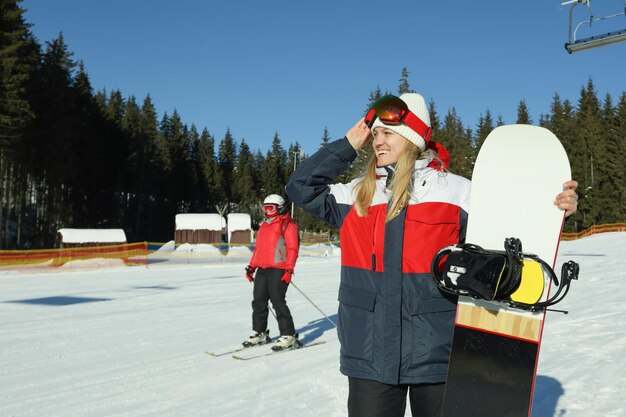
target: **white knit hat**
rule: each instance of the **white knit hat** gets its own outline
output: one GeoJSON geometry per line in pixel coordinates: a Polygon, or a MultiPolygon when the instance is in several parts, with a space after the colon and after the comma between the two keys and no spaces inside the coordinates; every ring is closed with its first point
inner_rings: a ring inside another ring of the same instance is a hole
{"type": "MultiPolygon", "coordinates": [[[[377,117],[372,125],[371,129],[372,133],[376,127],[383,127],[391,130],[399,134],[420,148],[421,151],[424,151],[426,147],[426,139],[404,124],[394,126],[392,125],[385,125],[377,117]]],[[[406,93],[398,97],[406,103],[410,111],[416,115],[420,119],[430,128],[431,124],[428,110],[424,99],[420,94],[414,93],[406,93]]]]}

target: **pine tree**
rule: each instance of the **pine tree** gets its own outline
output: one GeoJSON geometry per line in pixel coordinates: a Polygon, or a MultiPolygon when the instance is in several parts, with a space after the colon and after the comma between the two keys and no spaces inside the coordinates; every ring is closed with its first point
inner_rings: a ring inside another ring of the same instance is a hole
{"type": "Polygon", "coordinates": [[[286,174],[287,158],[286,153],[281,143],[278,133],[276,132],[273,139],[271,148],[267,153],[262,172],[262,192],[261,196],[264,197],[270,194],[275,194],[284,195],[284,189],[286,182],[286,174]]]}
{"type": "Polygon", "coordinates": [[[221,173],[218,167],[215,155],[215,138],[210,134],[206,128],[201,133],[196,152],[198,160],[199,182],[198,189],[199,209],[204,212],[215,212],[215,207],[220,202],[224,201],[225,196],[221,187],[222,181],[221,173]]]}
{"type": "Polygon", "coordinates": [[[237,212],[249,213],[253,208],[258,199],[255,191],[254,158],[247,143],[242,139],[239,148],[235,170],[234,187],[234,198],[238,203],[237,212]]]}
{"type": "MultiPolygon", "coordinates": [[[[158,129],[158,123],[156,111],[149,94],[143,100],[140,111],[137,129],[137,165],[134,175],[135,191],[137,200],[135,210],[132,214],[134,218],[134,229],[138,240],[154,240],[162,236],[171,236],[171,228],[165,226],[172,223],[172,219],[160,219],[160,188],[163,176],[162,166],[157,148],[159,134],[158,129]]],[[[164,148],[162,154],[167,153],[164,148]]]]}
{"type": "Polygon", "coordinates": [[[517,119],[516,123],[519,124],[532,124],[532,120],[531,120],[525,100],[521,100],[518,106],[517,111],[517,119]]]}
{"type": "Polygon", "coordinates": [[[296,140],[296,142],[290,145],[287,151],[287,157],[285,169],[285,183],[297,167],[299,163],[301,163],[305,157],[305,154],[300,144],[296,140]]]}
{"type": "Polygon", "coordinates": [[[618,222],[626,222],[626,92],[622,92],[618,101],[616,114],[617,122],[617,144],[619,148],[618,156],[616,156],[619,163],[614,174],[620,176],[620,182],[618,191],[619,195],[617,202],[620,208],[619,217],[618,222]]]}
{"type": "Polygon", "coordinates": [[[254,228],[258,228],[259,223],[263,220],[264,214],[262,206],[262,202],[267,195],[263,179],[264,171],[266,164],[266,158],[258,148],[254,154],[254,171],[256,180],[256,193],[258,199],[251,213],[254,228]]]}
{"type": "MultiPolygon", "coordinates": [[[[36,122],[34,143],[31,144],[31,150],[39,154],[33,157],[40,162],[48,162],[56,156],[65,158],[69,153],[67,135],[70,127],[65,124],[70,121],[73,108],[72,104],[74,98],[71,87],[76,64],[72,59],[72,55],[60,34],[58,38],[48,43],[43,55],[38,77],[39,82],[37,94],[37,100],[34,105],[38,116],[36,122]]],[[[37,163],[35,167],[50,173],[56,171],[44,165],[37,163]]]]}
{"type": "MultiPolygon", "coordinates": [[[[575,117],[573,108],[570,102],[566,100],[562,103],[559,95],[555,94],[552,101],[550,113],[546,116],[542,125],[554,133],[561,142],[569,158],[572,169],[572,179],[580,178],[580,174],[583,170],[579,166],[584,157],[580,157],[580,153],[584,151],[584,144],[581,143],[581,137],[575,133],[574,119],[575,117]]],[[[568,218],[564,226],[564,232],[573,232],[577,231],[578,213],[568,218]]]]}
{"type": "Polygon", "coordinates": [[[139,176],[138,174],[141,168],[141,162],[143,155],[143,147],[141,131],[141,110],[134,96],[130,96],[127,101],[127,103],[121,122],[121,126],[125,134],[128,135],[129,141],[128,169],[130,178],[131,181],[139,176]]]}
{"type": "Polygon", "coordinates": [[[188,197],[189,205],[189,212],[200,212],[201,203],[198,199],[199,195],[198,191],[200,186],[202,173],[199,164],[200,157],[199,154],[199,149],[200,135],[195,124],[192,123],[188,133],[190,161],[190,174],[192,181],[190,188],[188,197]]]}
{"type": "MultiPolygon", "coordinates": [[[[104,219],[115,219],[121,222],[127,210],[122,209],[115,213],[114,192],[122,187],[127,166],[126,161],[127,152],[119,149],[122,133],[118,126],[107,130],[101,122],[101,113],[94,99],[91,83],[82,62],[78,61],[78,71],[73,81],[74,101],[70,117],[75,121],[71,132],[72,140],[70,145],[75,158],[70,162],[69,177],[65,185],[72,190],[71,208],[66,219],[73,227],[93,227],[97,224],[104,225],[104,219]]],[[[110,227],[122,227],[120,223],[110,227]]]]}
{"type": "Polygon", "coordinates": [[[121,126],[122,120],[125,110],[125,101],[120,90],[113,90],[109,98],[107,106],[105,112],[106,118],[112,122],[116,125],[121,126]]]}
{"type": "Polygon", "coordinates": [[[77,114],[75,105],[76,94],[72,84],[76,65],[61,33],[58,38],[47,43],[37,70],[33,87],[32,109],[36,116],[24,138],[21,157],[30,173],[39,181],[37,194],[43,196],[38,202],[39,209],[37,216],[37,232],[41,239],[36,244],[41,245],[51,245],[58,228],[70,226],[72,222],[70,202],[72,198],[72,188],[69,182],[73,174],[72,169],[77,158],[77,146],[76,131],[81,122],[77,114]]]}
{"type": "Polygon", "coordinates": [[[440,143],[447,149],[450,154],[450,171],[467,178],[471,178],[473,167],[475,160],[475,150],[472,146],[471,141],[471,131],[464,128],[462,122],[456,113],[456,109],[452,107],[445,116],[443,128],[439,132],[437,136],[436,141],[440,143]]]}
{"type": "Polygon", "coordinates": [[[379,87],[381,86],[377,86],[374,90],[370,92],[367,105],[363,113],[364,115],[368,112],[371,105],[376,101],[383,96],[388,94],[386,91],[384,95],[379,87]]]}
{"type": "Polygon", "coordinates": [[[9,147],[14,148],[22,136],[24,128],[32,121],[35,115],[29,102],[29,88],[37,62],[38,47],[23,17],[25,10],[20,7],[21,0],[0,0],[0,139],[0,154],[5,153],[9,147]]]}
{"type": "Polygon", "coordinates": [[[106,89],[103,89],[96,92],[94,98],[95,103],[101,114],[105,114],[108,98],[108,96],[106,92],[106,89]]]}
{"type": "MultiPolygon", "coordinates": [[[[287,152],[287,165],[285,171],[286,172],[285,183],[286,184],[292,174],[300,163],[307,158],[300,144],[297,141],[295,144],[291,144],[287,152]]],[[[300,208],[296,208],[295,205],[291,204],[292,212],[294,219],[298,220],[303,212],[300,208]]]]}
{"type": "Polygon", "coordinates": [[[233,172],[235,168],[237,158],[235,141],[230,131],[229,127],[226,133],[219,145],[218,150],[218,165],[221,175],[222,184],[219,185],[224,195],[224,200],[217,203],[221,205],[225,203],[235,203],[233,184],[233,172]]]}
{"type": "Polygon", "coordinates": [[[171,164],[171,173],[166,182],[169,195],[172,203],[171,207],[175,213],[188,213],[190,206],[193,192],[191,186],[194,182],[193,168],[191,154],[191,143],[187,126],[182,121],[178,113],[175,109],[166,128],[167,134],[165,137],[171,164]]]}
{"type": "Polygon", "coordinates": [[[39,46],[29,30],[29,26],[24,19],[25,10],[20,7],[21,0],[0,0],[0,249],[20,247],[25,241],[30,245],[37,226],[36,221],[39,217],[39,208],[33,199],[38,185],[29,174],[30,158],[30,143],[25,137],[36,116],[31,102],[35,96],[34,84],[40,51],[39,46]]]}
{"type": "Polygon", "coordinates": [[[330,139],[329,133],[327,127],[325,127],[323,132],[322,141],[320,147],[323,147],[329,144],[331,137],[330,139]]]}
{"type": "Polygon", "coordinates": [[[409,72],[407,68],[408,67],[403,67],[402,70],[401,77],[399,81],[400,83],[398,87],[398,95],[401,95],[405,93],[413,93],[416,91],[413,91],[410,87],[408,80],[409,72]]]}
{"type": "Polygon", "coordinates": [[[584,172],[579,180],[580,186],[578,211],[582,217],[582,227],[587,228],[598,223],[602,208],[598,205],[598,201],[600,185],[598,175],[598,169],[602,170],[601,165],[607,160],[603,147],[603,137],[600,106],[593,83],[590,77],[586,87],[581,89],[576,118],[576,128],[575,133],[584,140],[584,150],[580,161],[584,167],[584,172]]]}
{"type": "Polygon", "coordinates": [[[441,126],[438,114],[436,108],[435,102],[431,99],[429,102],[428,106],[429,112],[429,116],[431,123],[431,128],[433,132],[433,137],[436,138],[437,134],[437,133],[441,128],[441,126]]]}
{"type": "Polygon", "coordinates": [[[479,120],[476,131],[474,137],[474,147],[478,153],[486,138],[491,132],[494,128],[493,121],[489,109],[487,109],[484,116],[481,113],[479,120]]]}
{"type": "Polygon", "coordinates": [[[570,126],[573,118],[571,106],[566,107],[561,101],[559,94],[555,92],[551,106],[551,112],[546,116],[543,124],[542,125],[554,133],[561,141],[565,146],[566,144],[562,138],[569,137],[571,133],[567,130],[570,126]]]}
{"type": "Polygon", "coordinates": [[[624,180],[624,153],[620,145],[623,139],[620,135],[620,131],[619,120],[616,109],[613,105],[611,96],[607,93],[601,110],[602,116],[602,130],[604,134],[601,148],[604,155],[604,161],[597,171],[599,184],[598,201],[596,204],[600,206],[601,212],[598,217],[602,223],[616,223],[623,219],[624,207],[618,204],[623,198],[624,191],[626,187],[624,180]]]}
{"type": "MultiPolygon", "coordinates": [[[[126,101],[118,89],[110,98],[106,105],[111,108],[119,108],[120,113],[116,115],[115,119],[108,117],[107,108],[101,113],[91,94],[85,97],[90,102],[89,107],[94,109],[91,116],[84,115],[85,120],[89,120],[90,126],[86,127],[85,138],[81,141],[83,145],[81,159],[85,164],[85,170],[90,172],[90,181],[92,189],[100,192],[90,197],[90,203],[95,207],[91,210],[95,215],[93,222],[101,227],[125,228],[128,238],[134,237],[134,230],[129,223],[129,215],[130,205],[134,205],[135,189],[132,176],[136,173],[138,138],[138,125],[140,118],[140,110],[137,104],[135,97],[131,96],[126,101]]],[[[97,227],[93,225],[88,227],[97,227]]]]}

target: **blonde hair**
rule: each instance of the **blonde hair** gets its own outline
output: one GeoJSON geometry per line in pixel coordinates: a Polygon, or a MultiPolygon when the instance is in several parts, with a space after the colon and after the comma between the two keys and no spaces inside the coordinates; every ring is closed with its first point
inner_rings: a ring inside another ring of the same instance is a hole
{"type": "MultiPolygon", "coordinates": [[[[413,185],[412,182],[412,176],[415,162],[422,154],[419,147],[407,140],[404,148],[395,166],[395,172],[389,187],[392,191],[392,195],[386,216],[386,222],[390,221],[398,215],[404,207],[408,205],[409,200],[413,185]]],[[[357,214],[362,217],[367,215],[373,199],[376,188],[376,174],[377,160],[376,155],[373,155],[369,163],[366,174],[355,186],[355,191],[356,195],[354,204],[357,214]]]]}

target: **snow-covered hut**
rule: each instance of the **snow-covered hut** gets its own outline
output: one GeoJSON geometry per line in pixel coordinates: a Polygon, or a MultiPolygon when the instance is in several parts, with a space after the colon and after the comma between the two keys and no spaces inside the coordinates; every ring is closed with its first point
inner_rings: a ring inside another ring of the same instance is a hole
{"type": "Polygon", "coordinates": [[[253,234],[251,216],[245,213],[231,213],[227,215],[228,244],[251,244],[253,239],[253,234]]]}
{"type": "Polygon", "coordinates": [[[212,213],[188,213],[184,214],[177,214],[175,218],[175,241],[176,245],[185,243],[198,244],[221,244],[223,241],[222,237],[226,226],[225,220],[220,214],[212,213]]]}
{"type": "Polygon", "coordinates": [[[64,228],[58,230],[56,236],[55,247],[60,248],[87,247],[120,245],[127,243],[127,239],[123,229],[82,229],[64,228]]]}

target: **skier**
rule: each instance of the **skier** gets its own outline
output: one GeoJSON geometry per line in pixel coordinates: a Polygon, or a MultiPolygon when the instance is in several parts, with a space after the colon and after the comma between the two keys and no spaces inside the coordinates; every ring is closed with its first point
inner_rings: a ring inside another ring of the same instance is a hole
{"type": "MultiPolygon", "coordinates": [[[[443,247],[464,241],[471,181],[447,171],[447,153],[444,148],[430,140],[431,128],[429,115],[423,96],[409,92],[399,97],[384,96],[373,104],[366,117],[361,119],[349,130],[344,138],[329,144],[304,161],[292,175],[286,187],[287,194],[297,204],[315,216],[340,229],[341,255],[341,280],[339,288],[338,337],[341,343],[340,371],[349,378],[348,415],[355,417],[404,417],[408,392],[413,417],[435,417],[440,415],[454,324],[456,298],[439,291],[429,274],[433,254],[443,247]],[[333,184],[333,180],[348,169],[358,152],[372,137],[373,155],[365,175],[346,184],[333,184]]],[[[558,195],[554,203],[571,215],[577,208],[576,181],[564,184],[567,190],[558,195]]]]}
{"type": "Polygon", "coordinates": [[[254,283],[252,307],[253,311],[252,318],[253,332],[242,344],[247,347],[271,342],[267,328],[268,314],[268,299],[272,302],[281,335],[272,348],[274,350],[290,349],[297,347],[299,343],[291,314],[285,299],[287,289],[292,277],[299,250],[299,241],[298,228],[289,213],[283,213],[285,206],[285,200],[280,195],[272,194],[265,198],[263,205],[265,216],[257,234],[255,246],[250,263],[245,269],[247,279],[254,283]]]}

